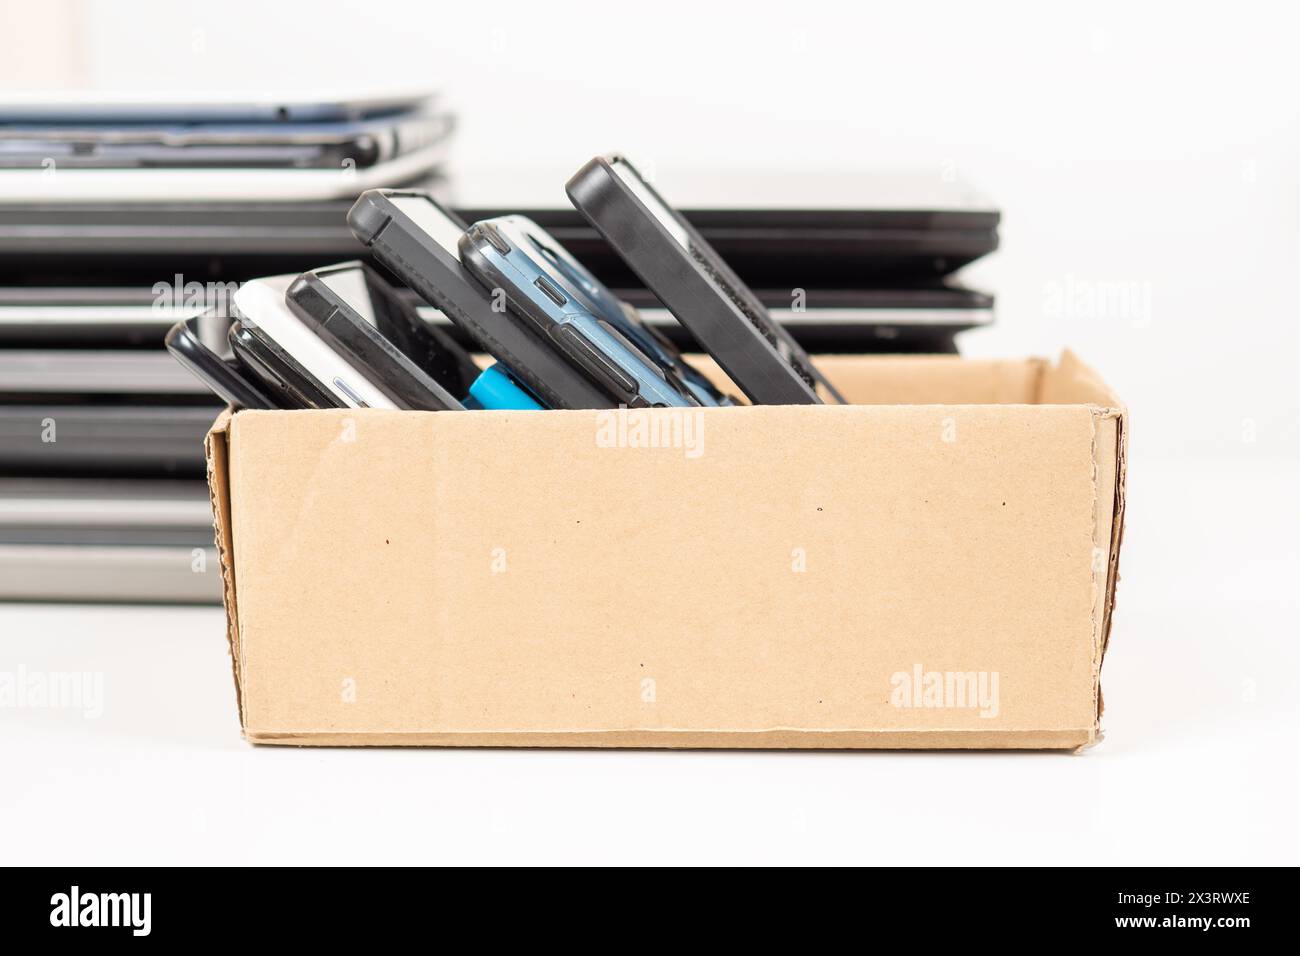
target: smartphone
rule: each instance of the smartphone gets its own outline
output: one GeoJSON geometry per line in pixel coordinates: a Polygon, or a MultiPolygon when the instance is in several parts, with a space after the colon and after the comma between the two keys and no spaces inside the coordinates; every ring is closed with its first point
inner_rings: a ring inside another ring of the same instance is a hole
{"type": "Polygon", "coordinates": [[[487,378],[469,353],[446,332],[424,321],[413,303],[362,262],[354,261],[306,272],[291,284],[285,296],[290,308],[341,354],[361,365],[373,382],[401,408],[440,410],[468,408],[541,409],[540,405],[498,366],[487,378]]]}
{"type": "Polygon", "coordinates": [[[368,407],[393,409],[399,407],[360,371],[329,346],[293,313],[286,302],[286,293],[297,275],[282,275],[243,282],[233,297],[234,307],[245,327],[252,326],[268,340],[293,359],[318,392],[330,396],[332,407],[368,407]]]}
{"type": "Polygon", "coordinates": [[[670,207],[628,161],[619,156],[597,157],[582,167],[565,185],[570,200],[673,315],[717,361],[730,378],[755,404],[821,404],[823,396],[842,404],[844,399],[787,331],[774,321],[758,299],[679,212],[670,207]]]}
{"type": "Polygon", "coordinates": [[[272,393],[236,357],[229,343],[228,334],[233,321],[223,309],[214,308],[202,314],[179,322],[170,329],[165,338],[166,348],[180,363],[227,403],[241,408],[270,409],[283,407],[272,393]]]}
{"type": "Polygon", "coordinates": [[[577,297],[584,297],[591,308],[640,349],[661,364],[673,368],[703,405],[733,405],[735,400],[719,390],[701,373],[687,362],[679,348],[662,333],[646,322],[640,310],[617,296],[563,246],[553,240],[544,230],[537,228],[527,239],[554,268],[557,282],[577,297]]]}
{"type": "Polygon", "coordinates": [[[238,359],[274,398],[281,408],[333,408],[346,407],[327,391],[286,351],[255,327],[236,320],[229,329],[228,340],[231,349],[238,359]]]}
{"type": "Polygon", "coordinates": [[[537,224],[523,216],[502,216],[473,224],[459,242],[461,261],[489,290],[500,290],[513,308],[559,346],[576,365],[603,385],[620,403],[632,407],[718,405],[722,397],[710,391],[703,376],[696,373],[694,389],[681,374],[691,370],[667,342],[659,341],[592,275],[537,224]]]}
{"type": "Polygon", "coordinates": [[[545,407],[577,409],[615,408],[619,402],[568,361],[555,344],[515,315],[461,265],[458,245],[467,225],[423,192],[374,188],[363,192],[348,214],[348,224],[357,238],[373,253],[378,261],[430,304],[440,310],[504,367],[509,376],[545,407]]]}
{"type": "Polygon", "coordinates": [[[387,283],[362,263],[353,261],[310,271],[298,276],[286,290],[286,303],[320,338],[351,362],[400,409],[459,410],[464,407],[459,398],[467,394],[479,371],[469,355],[443,332],[429,328],[387,283]]]}

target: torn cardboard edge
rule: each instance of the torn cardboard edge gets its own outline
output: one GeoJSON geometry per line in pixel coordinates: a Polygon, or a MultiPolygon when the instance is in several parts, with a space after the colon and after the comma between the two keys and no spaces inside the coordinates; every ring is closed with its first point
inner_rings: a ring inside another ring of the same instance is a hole
{"type": "Polygon", "coordinates": [[[1100,672],[1112,625],[1124,524],[1128,435],[1126,406],[1096,372],[1067,350],[1055,367],[1042,362],[1040,378],[1035,393],[1035,404],[1086,404],[1093,407],[1095,433],[1094,450],[1097,521],[1094,553],[1105,558],[1097,570],[1099,617],[1096,625],[1095,678],[1097,733],[1100,737],[1100,721],[1104,708],[1100,679],[1100,672]]]}
{"type": "Polygon", "coordinates": [[[206,472],[212,509],[216,545],[220,566],[223,606],[226,619],[226,632],[241,728],[244,728],[244,715],[234,560],[231,533],[232,524],[230,506],[229,479],[229,428],[234,412],[228,407],[222,411],[205,437],[206,472]]]}
{"type": "Polygon", "coordinates": [[[1055,366],[1042,359],[1012,361],[966,360],[953,356],[822,357],[817,361],[856,404],[955,405],[1007,404],[1088,406],[1093,422],[1094,554],[1102,556],[1094,572],[1093,661],[1094,720],[1091,727],[1031,730],[853,729],[772,728],[768,729],[661,729],[593,730],[585,728],[478,732],[341,732],[327,727],[249,731],[243,690],[245,669],[241,639],[230,488],[230,433],[234,415],[228,408],[217,418],[205,442],[233,677],[242,732],[253,743],[327,746],[628,747],[799,749],[1083,749],[1099,740],[1102,705],[1099,675],[1110,635],[1118,576],[1118,554],[1123,534],[1127,449],[1126,407],[1096,373],[1067,350],[1055,366]],[[913,386],[915,379],[935,379],[919,371],[941,370],[944,387],[928,402],[913,386]],[[976,402],[951,402],[951,398],[975,396],[976,402]]]}

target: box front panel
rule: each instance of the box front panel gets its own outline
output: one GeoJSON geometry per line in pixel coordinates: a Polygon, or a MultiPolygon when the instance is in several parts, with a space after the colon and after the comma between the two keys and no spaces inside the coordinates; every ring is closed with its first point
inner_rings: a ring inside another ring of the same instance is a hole
{"type": "Polygon", "coordinates": [[[1093,727],[1093,421],[1087,407],[971,406],[748,408],[678,412],[426,413],[369,411],[240,413],[232,426],[231,481],[246,729],[249,734],[360,734],[629,732],[648,745],[660,731],[749,733],[775,730],[1003,732],[1089,730],[1093,727]]]}

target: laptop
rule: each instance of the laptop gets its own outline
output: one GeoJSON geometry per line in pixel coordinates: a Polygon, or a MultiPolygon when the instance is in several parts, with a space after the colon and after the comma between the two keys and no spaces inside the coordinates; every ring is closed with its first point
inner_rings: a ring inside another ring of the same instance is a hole
{"type": "Polygon", "coordinates": [[[220,568],[214,547],[209,495],[205,481],[118,481],[71,479],[28,479],[0,478],[0,600],[93,601],[219,603],[222,591],[220,568]]]}

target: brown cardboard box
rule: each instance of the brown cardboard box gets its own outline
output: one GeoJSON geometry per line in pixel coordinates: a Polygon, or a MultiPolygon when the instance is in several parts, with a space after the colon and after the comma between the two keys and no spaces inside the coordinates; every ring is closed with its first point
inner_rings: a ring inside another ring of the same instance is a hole
{"type": "Polygon", "coordinates": [[[1099,676],[1113,605],[1123,513],[1125,414],[1122,404],[1097,375],[1068,353],[1059,361],[974,361],[951,357],[825,357],[818,362],[856,405],[601,412],[247,411],[221,417],[208,437],[208,457],[240,718],[248,741],[273,744],[851,748],[1078,748],[1098,738],[1101,707],[1099,676]]]}

